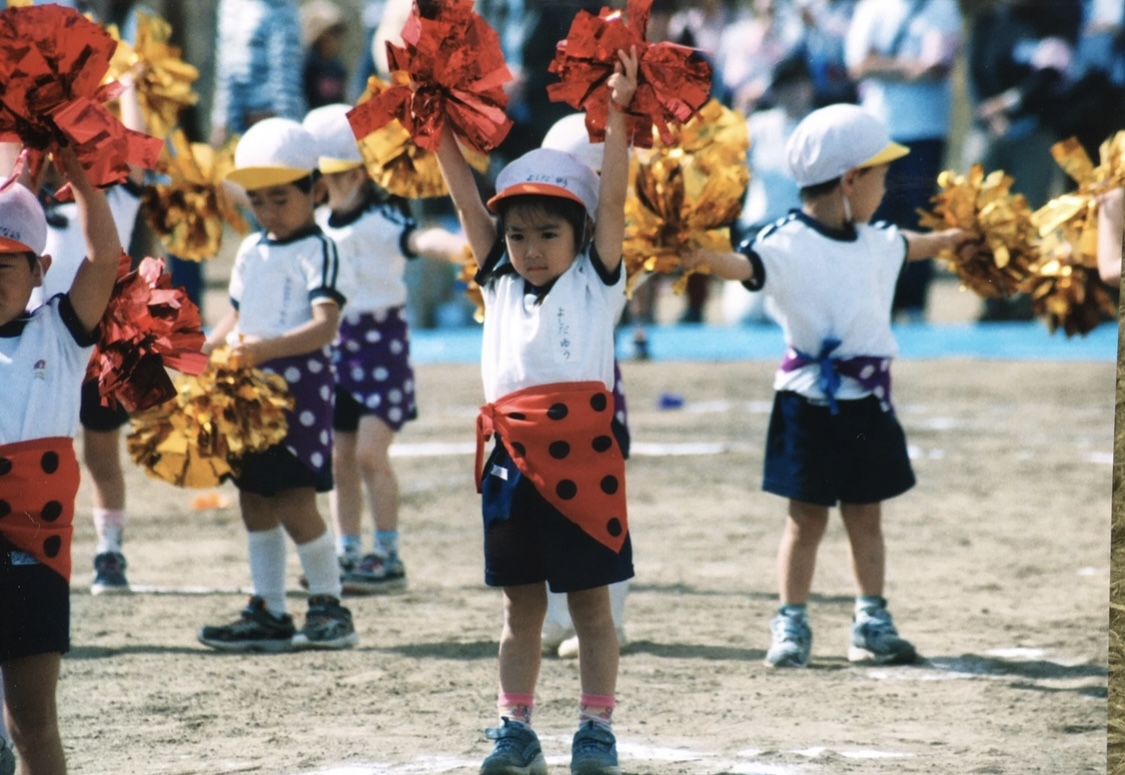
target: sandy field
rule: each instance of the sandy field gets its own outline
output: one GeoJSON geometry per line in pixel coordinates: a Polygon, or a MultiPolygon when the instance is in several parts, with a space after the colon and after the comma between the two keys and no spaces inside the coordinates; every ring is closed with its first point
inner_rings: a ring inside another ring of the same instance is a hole
{"type": "MultiPolygon", "coordinates": [[[[808,670],[774,671],[762,665],[775,598],[774,561],[785,503],[758,488],[773,363],[624,362],[634,446],[627,480],[637,571],[628,600],[616,726],[623,770],[631,775],[785,775],[801,773],[1095,773],[1106,772],[1107,616],[1115,364],[1111,362],[997,362],[945,359],[897,363],[894,397],[912,449],[919,486],[887,506],[888,596],[901,631],[925,658],[918,666],[875,668],[850,665],[845,658],[853,591],[842,525],[834,518],[821,551],[810,612],[815,634],[813,664],[808,670]],[[685,400],[680,409],[660,409],[659,397],[671,391],[685,400]]],[[[501,598],[483,585],[478,502],[472,484],[472,428],[480,395],[478,367],[467,365],[419,365],[420,418],[399,435],[395,451],[402,492],[402,545],[410,586],[399,596],[348,598],[361,639],[354,651],[243,656],[212,653],[194,640],[199,626],[229,620],[243,605],[249,581],[244,534],[235,508],[192,509],[195,495],[129,471],[128,576],[139,592],[129,597],[92,597],[87,591],[94,540],[87,491],[80,493],[73,598],[73,649],[63,662],[61,721],[71,772],[83,775],[260,773],[264,775],[396,775],[411,773],[475,773],[490,747],[480,730],[493,724],[501,598]]],[[[577,708],[577,664],[551,657],[543,664],[535,719],[552,773],[566,773],[577,708]]],[[[295,553],[290,551],[291,611],[304,615],[295,553]]],[[[235,490],[224,485],[219,498],[234,500],[235,490]]]]}

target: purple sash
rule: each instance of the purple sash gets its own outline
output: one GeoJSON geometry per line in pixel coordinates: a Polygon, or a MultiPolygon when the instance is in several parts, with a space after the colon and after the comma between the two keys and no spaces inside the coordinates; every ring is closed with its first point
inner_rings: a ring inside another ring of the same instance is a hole
{"type": "Polygon", "coordinates": [[[810,364],[817,364],[819,368],[818,386],[825,393],[831,414],[837,414],[839,410],[835,396],[841,384],[841,376],[846,376],[855,380],[879,399],[882,410],[886,412],[894,411],[891,401],[891,380],[890,369],[891,357],[857,356],[844,359],[831,357],[831,353],[842,343],[837,339],[829,338],[822,343],[819,355],[813,356],[792,347],[788,348],[780,366],[781,371],[790,372],[810,364]]]}

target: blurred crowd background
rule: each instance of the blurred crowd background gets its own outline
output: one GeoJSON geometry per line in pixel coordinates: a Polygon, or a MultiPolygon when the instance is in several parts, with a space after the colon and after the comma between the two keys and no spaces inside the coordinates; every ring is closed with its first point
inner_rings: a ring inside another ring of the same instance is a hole
{"type": "MultiPolygon", "coordinates": [[[[1048,151],[1055,141],[1076,134],[1096,163],[1099,143],[1125,125],[1125,0],[653,0],[649,40],[674,42],[700,49],[715,68],[713,96],[746,115],[752,144],[748,160],[752,180],[735,234],[745,238],[798,203],[784,167],[784,142],[793,125],[810,109],[835,101],[858,101],[885,120],[894,140],[910,145],[913,153],[892,167],[885,204],[877,216],[910,228],[917,224],[916,208],[926,206],[942,168],[966,172],[973,163],[1009,172],[1033,209],[1065,190],[1069,182],[1048,151]]],[[[104,22],[118,24],[125,38],[138,10],[152,11],[168,20],[184,59],[200,69],[199,104],[182,115],[182,126],[191,139],[216,144],[267,114],[301,118],[308,109],[332,102],[356,102],[371,74],[386,76],[385,41],[395,40],[412,7],[409,0],[63,0],[104,22]]],[[[540,143],[547,129],[571,109],[547,99],[548,65],[578,10],[598,11],[604,3],[585,0],[476,0],[477,9],[499,33],[506,60],[514,74],[508,110],[516,125],[493,159],[493,169],[540,143]]],[[[472,305],[464,299],[453,267],[419,259],[408,269],[410,323],[418,329],[471,323],[472,305]]],[[[676,318],[681,322],[768,323],[768,311],[754,308],[744,293],[693,277],[676,318]]],[[[901,277],[893,311],[898,321],[925,322],[930,314],[929,288],[942,269],[922,261],[901,277]]],[[[1020,298],[982,302],[979,320],[1030,319],[1030,304],[1020,298]]],[[[643,284],[629,312],[638,327],[657,322],[654,310],[659,281],[643,284]]],[[[420,217],[454,223],[446,201],[419,202],[420,217]]]]}

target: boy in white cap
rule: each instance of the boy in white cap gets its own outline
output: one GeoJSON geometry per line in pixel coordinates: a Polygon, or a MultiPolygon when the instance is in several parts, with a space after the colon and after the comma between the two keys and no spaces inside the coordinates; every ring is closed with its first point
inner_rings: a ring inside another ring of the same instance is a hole
{"type": "Polygon", "coordinates": [[[98,334],[98,326],[111,294],[122,249],[104,194],[91,185],[71,150],[64,150],[57,156],[73,192],[86,241],[86,257],[68,290],[27,313],[32,290],[40,285],[51,260],[44,252],[48,234],[44,211],[34,194],[18,182],[0,190],[0,380],[4,397],[0,407],[0,668],[11,735],[24,773],[65,772],[65,758],[57,721],[56,692],[62,654],[69,650],[69,582],[74,508],[80,473],[72,441],[78,429],[80,389],[98,334]]]}
{"type": "Polygon", "coordinates": [[[499,651],[499,727],[485,731],[495,746],[480,768],[481,775],[546,775],[542,746],[531,726],[548,589],[565,592],[579,640],[580,703],[579,726],[571,745],[571,772],[575,775],[620,775],[612,727],[619,653],[607,585],[633,576],[632,553],[625,510],[624,459],[616,435],[611,393],[614,382],[614,328],[625,305],[625,278],[622,265],[628,157],[625,117],[618,105],[629,105],[637,88],[637,53],[618,52],[619,62],[608,82],[610,96],[601,177],[572,154],[540,147],[509,163],[496,178],[497,194],[484,205],[467,162],[447,128],[438,151],[439,164],[480,269],[476,277],[485,301],[482,372],[486,402],[478,419],[477,489],[482,492],[486,583],[502,589],[505,616],[499,651]],[[495,434],[498,442],[484,465],[483,441],[495,434]]]}
{"type": "Polygon", "coordinates": [[[334,384],[330,347],[336,336],[344,297],[338,288],[339,262],[335,243],[321,232],[314,219],[315,204],[325,188],[318,174],[315,141],[297,121],[271,117],[255,124],[242,136],[235,152],[235,168],[227,178],[245,189],[262,232],[248,236],[239,247],[230,281],[231,312],[210,332],[205,351],[226,343],[237,365],[264,369],[284,377],[295,401],[284,440],[264,451],[244,456],[235,482],[239,489],[241,513],[247,531],[253,595],[237,621],[227,625],[203,627],[197,636],[202,643],[218,650],[279,652],[295,648],[340,649],[358,642],[349,610],[340,605],[341,585],[332,536],[318,510],[315,495],[333,488],[331,457],[334,384]],[[309,591],[308,610],[302,629],[298,632],[286,609],[286,533],[295,543],[309,591]]]}
{"type": "Polygon", "coordinates": [[[916,661],[916,649],[896,632],[884,595],[885,556],[880,503],[911,488],[915,482],[902,429],[895,416],[890,397],[890,363],[898,350],[891,328],[891,301],[902,262],[921,259],[964,244],[971,236],[958,228],[924,234],[901,230],[885,223],[867,223],[883,197],[887,163],[908,153],[907,147],[891,142],[882,123],[855,105],[837,103],[813,112],[798,124],[786,147],[789,168],[800,189],[802,207],[763,230],[733,253],[699,250],[684,258],[685,267],[708,270],[722,279],[741,281],[749,291],[763,291],[774,305],[788,349],[774,379],[775,398],[766,443],[763,489],[788,499],[788,517],[778,553],[779,611],[771,621],[772,641],[765,662],[773,667],[804,667],[810,660],[812,637],[806,612],[818,546],[825,532],[830,508],[838,503],[849,538],[857,593],[848,659],[888,664],[916,661]]]}
{"type": "Polygon", "coordinates": [[[334,469],[336,486],[330,499],[336,532],[336,547],[345,593],[377,593],[401,590],[406,586],[406,571],[399,552],[399,487],[388,451],[396,433],[416,415],[414,374],[410,363],[409,336],[406,314],[407,289],[403,276],[407,260],[420,256],[460,263],[464,255],[465,239],[439,228],[418,228],[406,200],[379,189],[368,174],[346,114],[352,107],[334,103],[309,112],[302,123],[317,143],[318,162],[327,190],[327,204],[317,209],[316,222],[337,245],[348,286],[340,286],[349,300],[334,351],[336,378],[334,469]],[[364,554],[361,533],[364,489],[367,493],[374,524],[372,551],[364,554]]]}

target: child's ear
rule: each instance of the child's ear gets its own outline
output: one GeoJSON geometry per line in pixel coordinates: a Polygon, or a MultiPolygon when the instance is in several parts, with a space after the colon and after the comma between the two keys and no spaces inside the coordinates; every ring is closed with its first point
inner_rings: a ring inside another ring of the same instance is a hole
{"type": "Polygon", "coordinates": [[[326,181],[324,176],[317,176],[313,183],[311,192],[314,203],[320,204],[328,200],[328,190],[326,181]]]}
{"type": "Polygon", "coordinates": [[[39,256],[38,262],[39,268],[36,274],[36,280],[35,285],[38,286],[42,285],[44,278],[52,263],[53,259],[48,253],[43,255],[39,256]]]}

